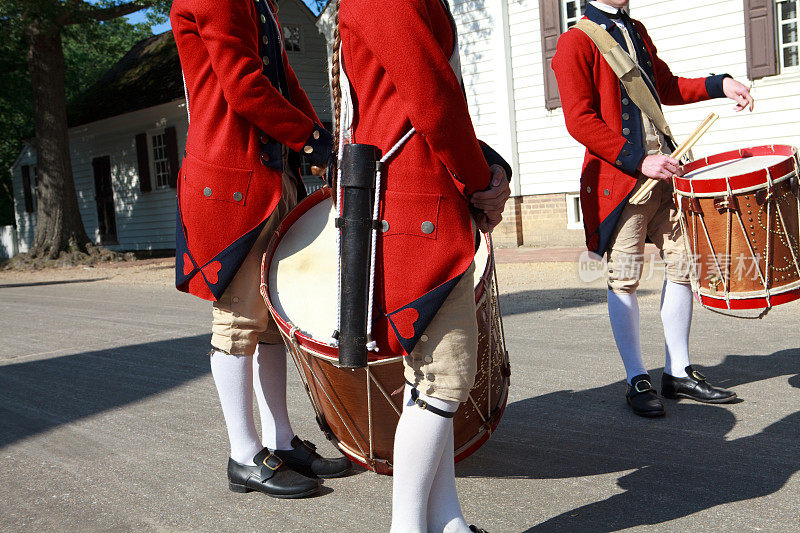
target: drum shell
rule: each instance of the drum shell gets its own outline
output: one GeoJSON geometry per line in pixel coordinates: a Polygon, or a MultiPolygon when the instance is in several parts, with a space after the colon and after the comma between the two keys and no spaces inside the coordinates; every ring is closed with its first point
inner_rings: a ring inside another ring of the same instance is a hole
{"type": "MultiPolygon", "coordinates": [[[[366,368],[346,369],[338,366],[336,348],[304,335],[278,313],[269,296],[268,277],[269,265],[282,233],[301,218],[302,212],[328,197],[328,191],[318,191],[302,202],[279,229],[262,262],[262,293],[278,325],[306,385],[323,431],[349,457],[363,466],[383,474],[391,473],[394,434],[402,407],[404,380],[402,357],[379,358],[372,354],[366,368]]],[[[480,280],[476,286],[476,315],[479,327],[478,370],[469,400],[461,405],[454,418],[455,453],[457,461],[469,456],[487,440],[499,422],[507,400],[510,369],[500,336],[499,310],[492,292],[491,260],[487,260],[480,280]]]]}

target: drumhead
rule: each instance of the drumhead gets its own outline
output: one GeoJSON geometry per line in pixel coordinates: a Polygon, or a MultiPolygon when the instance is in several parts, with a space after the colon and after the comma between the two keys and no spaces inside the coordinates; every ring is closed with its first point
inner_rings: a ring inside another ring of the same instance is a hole
{"type": "MultiPolygon", "coordinates": [[[[327,342],[337,327],[337,294],[338,290],[337,243],[335,222],[336,212],[331,202],[325,198],[301,215],[299,219],[287,229],[275,248],[269,268],[269,298],[274,310],[282,317],[293,324],[302,333],[321,342],[327,342]]],[[[475,256],[476,265],[474,283],[476,287],[482,283],[489,257],[486,239],[482,237],[480,247],[475,256]]]]}
{"type": "Polygon", "coordinates": [[[723,178],[745,174],[766,169],[785,160],[787,156],[777,155],[765,155],[740,158],[713,164],[685,174],[683,178],[697,180],[723,178]]]}

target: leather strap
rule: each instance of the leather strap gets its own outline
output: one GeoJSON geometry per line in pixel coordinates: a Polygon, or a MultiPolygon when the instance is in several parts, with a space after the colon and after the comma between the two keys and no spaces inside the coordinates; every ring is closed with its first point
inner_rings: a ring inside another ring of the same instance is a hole
{"type": "Polygon", "coordinates": [[[585,33],[595,44],[603,57],[623,84],[630,98],[642,112],[646,114],[656,128],[667,138],[675,142],[659,104],[648,87],[639,66],[631,57],[611,36],[608,32],[595,23],[587,19],[582,19],[573,26],[585,33]]]}
{"type": "Polygon", "coordinates": [[[427,410],[434,414],[438,415],[445,418],[454,418],[455,412],[446,411],[432,406],[423,400],[419,398],[420,394],[416,387],[412,387],[411,392],[411,396],[412,400],[419,408],[427,410]]]}

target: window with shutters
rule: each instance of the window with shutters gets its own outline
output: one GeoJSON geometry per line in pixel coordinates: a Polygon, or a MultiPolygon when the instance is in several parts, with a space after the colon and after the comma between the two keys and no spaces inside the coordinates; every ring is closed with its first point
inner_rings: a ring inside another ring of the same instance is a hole
{"type": "Polygon", "coordinates": [[[169,159],[167,155],[166,136],[164,130],[150,134],[151,160],[151,174],[155,182],[155,186],[157,189],[169,187],[170,171],[169,159]]]}
{"type": "Polygon", "coordinates": [[[777,26],[778,48],[778,56],[780,63],[781,72],[793,70],[800,70],[800,63],[798,55],[798,13],[800,10],[800,0],[777,0],[777,15],[776,20],[777,26]]]}
{"type": "Polygon", "coordinates": [[[299,25],[283,25],[283,33],[284,47],[287,52],[300,52],[302,49],[302,27],[299,25]]]}
{"type": "Polygon", "coordinates": [[[545,102],[546,109],[553,110],[561,107],[555,75],[551,67],[551,62],[556,50],[557,43],[559,36],[576,23],[581,18],[586,5],[586,0],[539,0],[540,25],[544,82],[545,102]]]}

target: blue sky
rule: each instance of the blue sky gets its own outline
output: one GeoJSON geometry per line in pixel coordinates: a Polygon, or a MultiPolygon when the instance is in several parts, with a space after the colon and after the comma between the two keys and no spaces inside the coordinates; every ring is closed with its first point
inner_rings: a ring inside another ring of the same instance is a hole
{"type": "MultiPolygon", "coordinates": [[[[127,18],[130,22],[134,23],[145,22],[146,18],[145,13],[141,11],[128,16],[127,18]]],[[[166,23],[154,26],[152,28],[154,34],[158,34],[170,29],[169,21],[166,23]]],[[[311,6],[312,11],[316,12],[316,10],[313,6],[312,2],[304,0],[307,5],[311,6]]]]}

